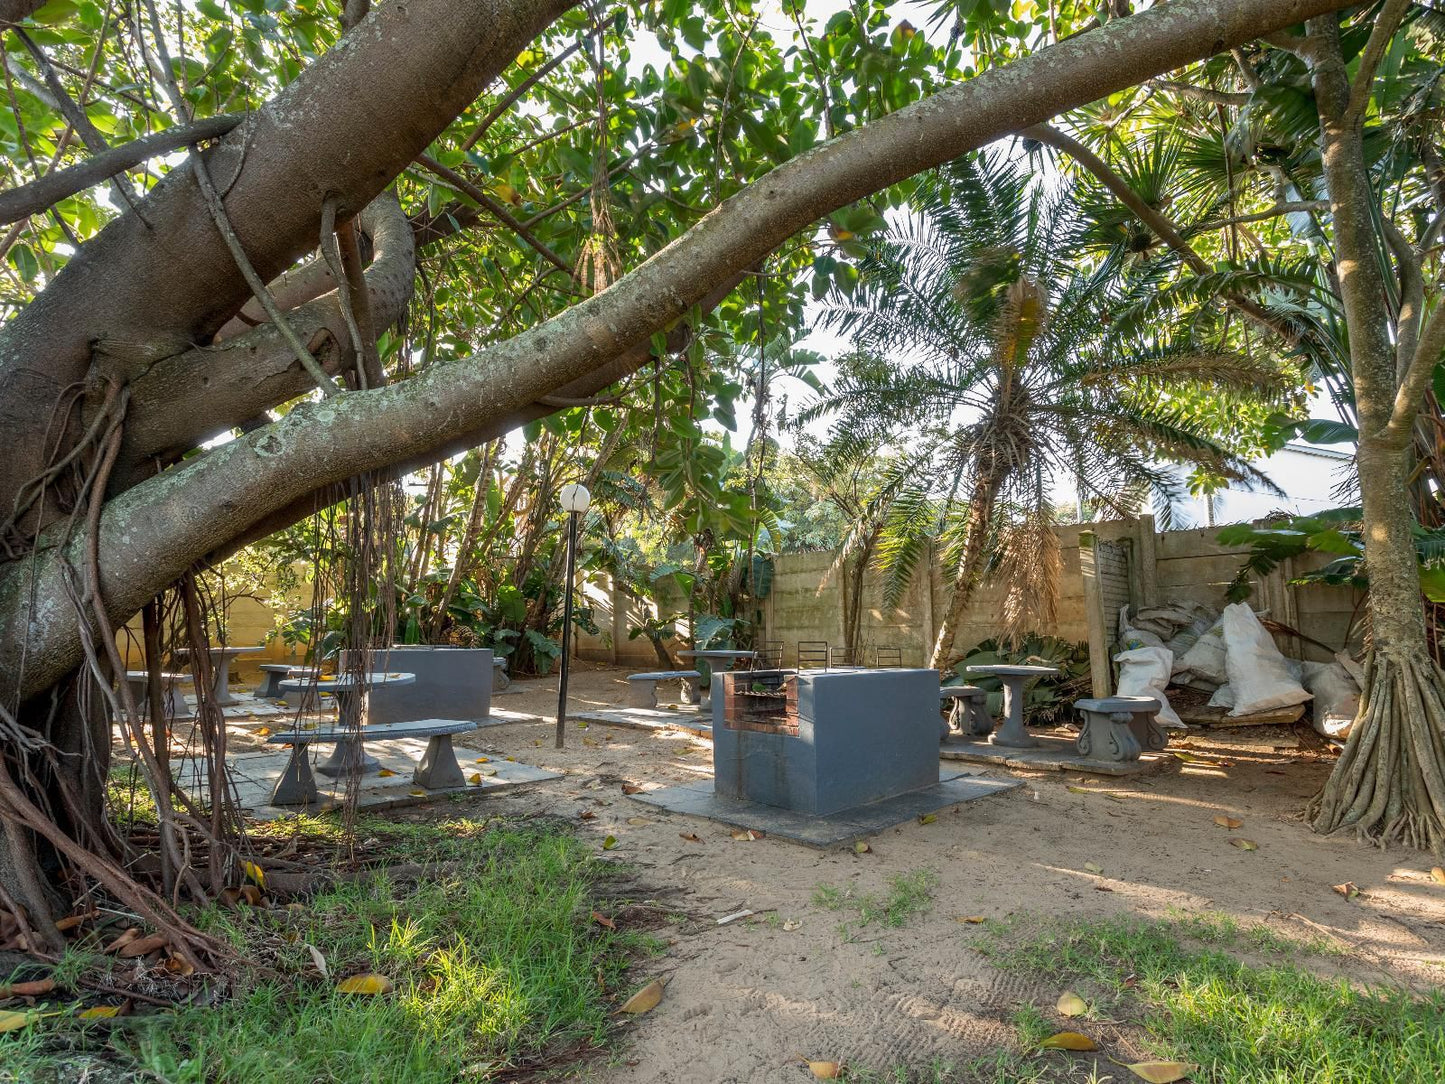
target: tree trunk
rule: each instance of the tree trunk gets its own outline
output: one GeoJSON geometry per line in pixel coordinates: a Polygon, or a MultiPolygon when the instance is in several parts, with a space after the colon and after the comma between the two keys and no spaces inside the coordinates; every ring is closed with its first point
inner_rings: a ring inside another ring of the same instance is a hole
{"type": "Polygon", "coordinates": [[[1312,79],[1321,120],[1321,150],[1334,227],[1334,249],[1346,319],[1361,434],[1357,455],[1372,636],[1360,713],[1332,775],[1309,809],[1314,830],[1326,834],[1349,830],[1383,845],[1395,840],[1440,851],[1445,838],[1445,677],[1428,651],[1409,493],[1410,426],[1391,426],[1398,388],[1397,367],[1372,211],[1376,200],[1364,158],[1361,125],[1347,121],[1350,87],[1334,15],[1310,20],[1312,79]]]}
{"type": "Polygon", "coordinates": [[[955,574],[949,606],[939,630],[929,664],[931,668],[942,670],[950,668],[956,660],[954,656],[958,632],[981,573],[987,548],[987,540],[996,502],[1005,479],[984,466],[972,492],[962,546],[955,574]]]}

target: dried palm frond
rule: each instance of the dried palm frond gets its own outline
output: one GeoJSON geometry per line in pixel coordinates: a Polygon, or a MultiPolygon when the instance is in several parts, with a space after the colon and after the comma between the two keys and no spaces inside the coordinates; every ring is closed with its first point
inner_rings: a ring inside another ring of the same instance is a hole
{"type": "Polygon", "coordinates": [[[1007,525],[1000,532],[992,577],[1005,588],[1000,634],[1011,649],[1017,649],[1032,630],[1056,628],[1058,591],[1061,574],[1061,555],[1052,506],[1045,502],[1028,511],[1019,521],[1007,525]]]}

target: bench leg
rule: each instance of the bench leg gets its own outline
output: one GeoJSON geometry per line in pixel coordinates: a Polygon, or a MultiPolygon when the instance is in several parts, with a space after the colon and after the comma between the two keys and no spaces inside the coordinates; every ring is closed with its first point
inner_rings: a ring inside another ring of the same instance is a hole
{"type": "Polygon", "coordinates": [[[992,733],[994,726],[994,721],[988,712],[986,696],[967,700],[967,724],[965,732],[973,736],[986,736],[992,733]]]}
{"type": "Polygon", "coordinates": [[[293,746],[289,760],[271,795],[270,804],[279,806],[310,805],[318,803],[318,794],[308,755],[309,743],[300,743],[293,746]]]}
{"type": "Polygon", "coordinates": [[[656,682],[650,681],[629,681],[628,706],[642,708],[656,708],[656,682]]]}
{"type": "Polygon", "coordinates": [[[1164,750],[1168,742],[1167,732],[1158,724],[1156,715],[1152,713],[1137,712],[1132,714],[1130,728],[1136,740],[1144,750],[1155,752],[1164,750]]]}
{"type": "Polygon", "coordinates": [[[334,778],[353,773],[365,774],[378,770],[381,766],[379,761],[365,751],[361,738],[349,738],[337,741],[330,757],[315,769],[322,774],[334,778]]]}
{"type": "Polygon", "coordinates": [[[279,695],[279,685],[282,675],[271,671],[262,671],[263,676],[261,682],[255,688],[252,695],[257,698],[274,699],[279,695]]]}
{"type": "Polygon", "coordinates": [[[426,749],[414,772],[414,783],[428,789],[443,789],[466,786],[466,778],[456,758],[451,734],[431,736],[426,749]]]}
{"type": "Polygon", "coordinates": [[[1131,729],[1132,713],[1108,713],[1080,710],[1084,720],[1082,730],[1076,742],[1076,748],[1083,757],[1120,762],[1139,760],[1141,753],[1140,745],[1131,729]]]}
{"type": "Polygon", "coordinates": [[[682,680],[683,691],[682,702],[687,704],[698,705],[702,699],[701,678],[688,678],[682,680]]]}
{"type": "Polygon", "coordinates": [[[510,686],[511,680],[504,667],[494,667],[493,674],[493,687],[494,691],[500,691],[505,690],[510,686]]]}

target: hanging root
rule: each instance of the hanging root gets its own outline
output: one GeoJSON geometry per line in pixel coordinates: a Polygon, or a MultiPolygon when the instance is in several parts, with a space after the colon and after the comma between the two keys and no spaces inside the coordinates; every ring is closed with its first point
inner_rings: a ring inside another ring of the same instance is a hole
{"type": "Polygon", "coordinates": [[[1323,790],[1312,801],[1307,812],[1315,832],[1328,835],[1349,830],[1383,847],[1396,842],[1441,854],[1445,849],[1445,673],[1424,651],[1403,655],[1381,652],[1375,655],[1368,670],[1360,711],[1345,749],[1323,790]]]}

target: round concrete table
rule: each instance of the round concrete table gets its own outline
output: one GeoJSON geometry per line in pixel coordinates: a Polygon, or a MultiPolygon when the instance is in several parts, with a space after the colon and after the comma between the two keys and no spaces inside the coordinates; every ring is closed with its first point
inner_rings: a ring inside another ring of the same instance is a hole
{"type": "MultiPolygon", "coordinates": [[[[760,654],[755,650],[727,649],[707,649],[705,650],[689,650],[676,652],[680,658],[689,658],[695,660],[705,660],[709,663],[710,669],[727,670],[737,669],[744,660],[756,660],[760,654]],[[726,667],[713,663],[721,664],[726,663],[726,667]]],[[[700,711],[705,711],[711,706],[710,683],[709,688],[700,698],[698,706],[700,711]]]]}
{"type": "MultiPolygon", "coordinates": [[[[367,690],[378,684],[402,685],[415,683],[415,675],[410,673],[375,673],[364,674],[364,681],[348,673],[329,678],[286,679],[278,683],[281,690],[303,692],[308,689],[332,694],[336,699],[338,711],[337,729],[363,728],[365,722],[367,690]]],[[[363,740],[350,739],[337,742],[330,757],[315,770],[330,777],[338,777],[354,770],[363,773],[378,770],[380,762],[365,752],[363,740]]]]}
{"type": "MultiPolygon", "coordinates": [[[[208,652],[214,672],[214,700],[217,705],[223,707],[241,703],[240,699],[232,695],[229,688],[229,669],[233,659],[245,655],[257,654],[263,651],[263,647],[238,647],[210,646],[208,652]]],[[[179,657],[189,657],[189,648],[179,648],[175,653],[179,657]]]]}
{"type": "Polygon", "coordinates": [[[1059,674],[1057,667],[1000,664],[970,666],[965,668],[968,674],[998,677],[1003,685],[1003,721],[989,739],[991,744],[1016,748],[1038,747],[1038,741],[1028,734],[1023,721],[1024,685],[1029,679],[1059,674]]]}

